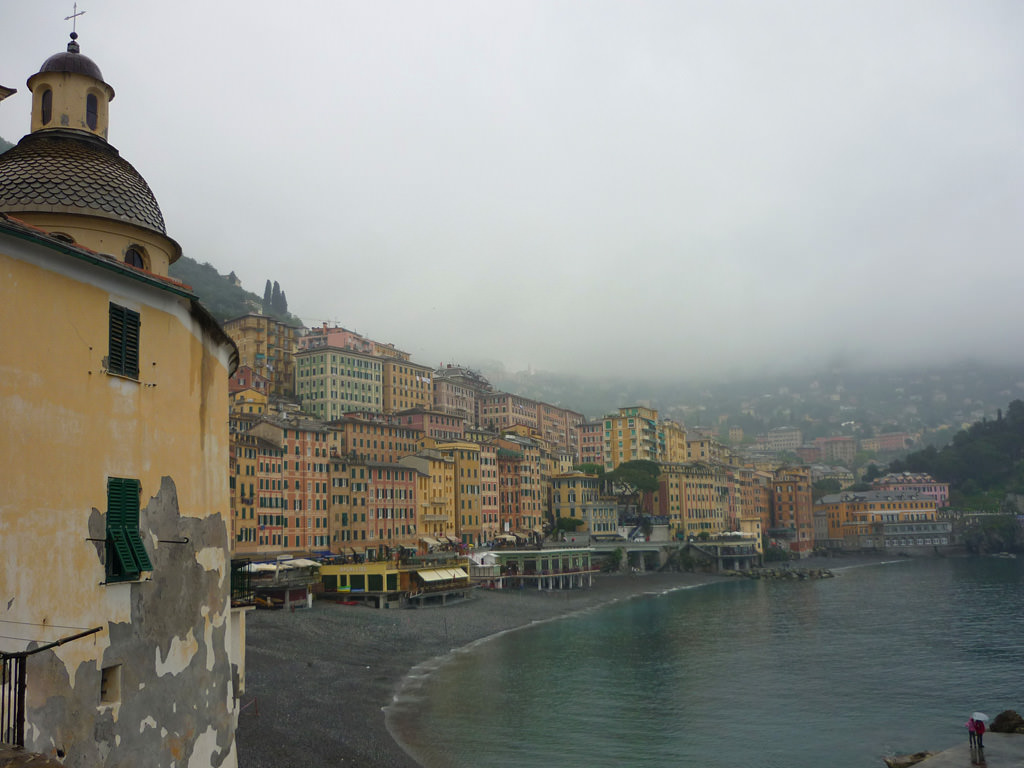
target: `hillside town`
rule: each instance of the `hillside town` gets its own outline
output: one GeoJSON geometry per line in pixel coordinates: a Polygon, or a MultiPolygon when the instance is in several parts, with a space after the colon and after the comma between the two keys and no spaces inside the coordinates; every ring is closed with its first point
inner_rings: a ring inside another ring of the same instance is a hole
{"type": "MultiPolygon", "coordinates": [[[[574,590],[587,588],[598,566],[637,571],[667,566],[749,571],[773,556],[800,558],[822,551],[924,552],[955,544],[948,485],[923,474],[880,475],[865,492],[848,466],[857,450],[901,452],[909,446],[907,433],[804,439],[797,427],[771,430],[740,450],[738,437],[662,417],[654,408],[629,403],[597,418],[497,389],[477,371],[456,364],[426,365],[395,346],[336,326],[298,327],[255,312],[219,324],[191,289],[168,275],[181,252],[146,181],[107,139],[114,90],[71,33],[71,41],[28,78],[32,107],[29,133],[0,157],[0,321],[5,329],[0,405],[8,435],[0,445],[5,493],[0,509],[4,554],[0,569],[0,740],[15,756],[34,753],[35,765],[238,765],[235,736],[245,683],[246,614],[255,607],[296,608],[311,605],[312,595],[384,608],[445,604],[478,589],[574,590]],[[830,478],[840,490],[816,499],[812,486],[830,478]],[[634,482],[627,470],[646,471],[652,483],[634,482]]],[[[0,100],[16,91],[0,86],[0,100]]]]}
{"type": "Polygon", "coordinates": [[[759,436],[743,451],[707,428],[689,428],[645,406],[626,406],[595,420],[565,408],[495,389],[479,372],[456,364],[434,368],[414,361],[394,344],[372,340],[339,326],[295,327],[258,313],[227,320],[224,327],[239,349],[239,366],[230,379],[232,530],[233,555],[252,559],[342,557],[379,561],[441,550],[467,551],[507,544],[536,545],[571,531],[574,544],[632,540],[641,530],[663,542],[686,542],[740,532],[760,554],[765,543],[802,558],[820,547],[847,549],[949,545],[950,525],[937,519],[937,511],[947,505],[949,487],[927,476],[876,478],[873,492],[824,497],[815,505],[812,483],[831,477],[845,490],[857,481],[849,467],[856,451],[905,452],[912,438],[906,433],[882,434],[870,438],[828,437],[805,444],[798,428],[782,427],[759,436]],[[660,470],[657,489],[624,497],[602,476],[635,461],[655,462],[660,470]],[[783,458],[793,453],[803,461],[795,466],[783,458]]]}

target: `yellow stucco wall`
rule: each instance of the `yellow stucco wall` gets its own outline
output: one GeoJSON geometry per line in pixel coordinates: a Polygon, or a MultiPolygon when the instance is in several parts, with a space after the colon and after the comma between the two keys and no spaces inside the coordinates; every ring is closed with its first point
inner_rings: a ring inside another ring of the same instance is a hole
{"type": "MultiPolygon", "coordinates": [[[[85,628],[132,620],[131,590],[147,586],[131,582],[101,586],[106,571],[89,536],[103,536],[102,520],[97,535],[95,514],[105,515],[107,477],[138,478],[142,485],[141,508],[158,492],[165,476],[174,481],[181,518],[220,515],[225,524],[229,513],[227,419],[228,347],[214,344],[189,313],[187,300],[39,246],[6,248],[0,240],[0,327],[5,328],[0,344],[0,418],[6,433],[0,444],[0,538],[5,544],[0,569],[0,589],[5,603],[14,597],[3,618],[39,627],[32,636],[52,640],[73,630],[48,631],[45,624],[85,628]],[[138,311],[141,317],[138,382],[104,373],[104,360],[108,353],[108,308],[110,300],[138,311]]],[[[66,666],[71,687],[80,662],[99,665],[109,638],[105,630],[86,641],[72,642],[56,651],[66,666]]],[[[195,553],[204,569],[220,571],[220,584],[227,578],[226,551],[214,549],[195,553]]],[[[207,628],[226,622],[228,609],[212,594],[207,628]]],[[[159,543],[143,527],[143,540],[152,560],[159,548],[177,545],[159,543]]]]}

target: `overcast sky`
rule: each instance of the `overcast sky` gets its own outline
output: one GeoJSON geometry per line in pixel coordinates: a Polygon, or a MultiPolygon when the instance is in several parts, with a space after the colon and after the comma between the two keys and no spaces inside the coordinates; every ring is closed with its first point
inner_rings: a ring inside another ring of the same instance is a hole
{"type": "MultiPolygon", "coordinates": [[[[299,0],[285,2],[82,0],[78,40],[115,90],[108,139],[148,180],[185,255],[238,275],[246,288],[262,295],[265,279],[279,280],[292,310],[310,324],[328,320],[407,350],[423,364],[501,359],[508,368],[685,376],[729,369],[993,356],[1019,359],[1024,307],[1024,6],[1020,0],[805,0],[410,2],[299,0]]],[[[30,95],[24,81],[69,39],[71,2],[4,0],[0,14],[0,83],[20,90],[0,105],[0,135],[14,142],[29,129],[30,95]]]]}

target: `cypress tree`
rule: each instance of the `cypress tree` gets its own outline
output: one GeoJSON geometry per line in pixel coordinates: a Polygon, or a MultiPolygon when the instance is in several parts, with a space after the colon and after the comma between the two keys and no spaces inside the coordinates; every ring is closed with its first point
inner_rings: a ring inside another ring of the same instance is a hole
{"type": "Polygon", "coordinates": [[[262,310],[264,314],[270,314],[272,307],[272,289],[271,282],[268,278],[266,282],[262,304],[262,310]]]}

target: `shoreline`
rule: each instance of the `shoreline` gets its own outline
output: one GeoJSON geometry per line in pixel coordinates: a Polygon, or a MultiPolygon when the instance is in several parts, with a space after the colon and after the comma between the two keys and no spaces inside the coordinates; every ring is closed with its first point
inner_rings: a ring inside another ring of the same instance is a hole
{"type": "MultiPolygon", "coordinates": [[[[540,592],[533,590],[474,590],[472,599],[440,608],[381,610],[316,601],[312,609],[252,612],[247,619],[246,685],[237,732],[237,750],[240,768],[273,768],[293,764],[332,767],[351,765],[363,768],[421,768],[392,735],[386,722],[386,710],[411,679],[424,679],[449,653],[506,632],[626,600],[735,579],[708,573],[647,573],[595,574],[593,587],[585,590],[540,592]]],[[[890,558],[861,555],[793,560],[792,568],[824,568],[836,572],[853,567],[897,562],[890,558]]]]}

